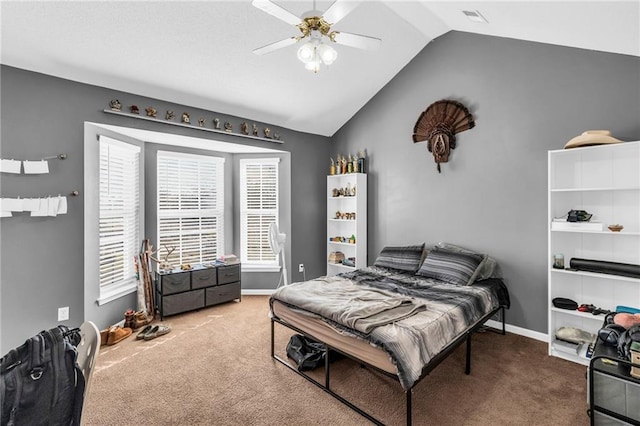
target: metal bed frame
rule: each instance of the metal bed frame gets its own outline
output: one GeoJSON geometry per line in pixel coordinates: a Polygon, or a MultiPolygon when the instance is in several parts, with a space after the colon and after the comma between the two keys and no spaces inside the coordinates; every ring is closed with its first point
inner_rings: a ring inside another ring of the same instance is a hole
{"type": "MultiPolygon", "coordinates": [[[[329,352],[334,351],[357,362],[362,366],[378,372],[399,382],[397,375],[390,373],[357,358],[325,343],[301,329],[278,318],[273,314],[271,318],[271,357],[318,387],[364,417],[377,425],[384,426],[383,423],[330,388],[330,371],[329,352]],[[324,384],[305,373],[300,371],[286,360],[275,353],[274,346],[275,322],[305,336],[321,343],[325,346],[325,371],[324,384]]],[[[501,312],[502,329],[501,334],[505,335],[505,306],[501,305],[484,316],[471,327],[455,339],[439,353],[423,368],[420,378],[416,380],[410,389],[405,390],[406,398],[406,425],[410,426],[412,422],[412,391],[414,387],[466,340],[466,355],[465,374],[470,375],[471,353],[471,335],[478,330],[497,313],[501,312]]]]}

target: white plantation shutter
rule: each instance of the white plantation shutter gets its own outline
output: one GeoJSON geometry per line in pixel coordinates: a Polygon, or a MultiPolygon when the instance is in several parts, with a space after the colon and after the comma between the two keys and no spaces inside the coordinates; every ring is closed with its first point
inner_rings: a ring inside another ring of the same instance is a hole
{"type": "Polygon", "coordinates": [[[139,185],[140,151],[139,147],[102,136],[100,136],[99,177],[99,277],[101,293],[116,286],[129,285],[135,285],[135,274],[134,257],[138,255],[140,240],[140,190],[139,185]]]}
{"type": "Polygon", "coordinates": [[[244,266],[278,266],[278,258],[272,251],[269,244],[269,227],[271,223],[278,223],[278,207],[279,203],[278,186],[278,158],[268,158],[264,159],[240,159],[240,188],[241,210],[241,259],[244,266]]]}
{"type": "Polygon", "coordinates": [[[174,266],[181,264],[195,264],[212,261],[224,254],[224,158],[187,154],[172,152],[158,151],[157,157],[158,191],[158,220],[159,258],[165,258],[167,246],[175,248],[167,260],[174,266]]]}

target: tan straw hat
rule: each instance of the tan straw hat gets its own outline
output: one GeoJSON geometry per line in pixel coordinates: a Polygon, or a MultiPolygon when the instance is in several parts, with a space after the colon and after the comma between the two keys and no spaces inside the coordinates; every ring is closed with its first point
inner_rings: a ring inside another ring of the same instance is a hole
{"type": "Polygon", "coordinates": [[[621,142],[621,141],[611,136],[611,132],[607,130],[589,130],[584,132],[580,135],[571,139],[564,147],[565,149],[595,145],[617,143],[621,142]]]}

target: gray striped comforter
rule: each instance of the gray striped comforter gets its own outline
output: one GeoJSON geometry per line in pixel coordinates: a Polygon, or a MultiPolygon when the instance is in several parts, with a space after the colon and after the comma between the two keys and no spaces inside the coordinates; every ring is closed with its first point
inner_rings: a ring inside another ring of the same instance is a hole
{"type": "Polygon", "coordinates": [[[360,338],[384,348],[398,369],[399,381],[404,389],[410,389],[421,376],[423,368],[454,339],[489,312],[501,305],[508,307],[508,292],[500,279],[491,279],[478,282],[470,286],[458,286],[388,269],[373,266],[332,277],[323,277],[282,287],[272,295],[271,302],[277,300],[293,308],[317,315],[345,334],[360,338]],[[362,314],[362,321],[357,317],[362,314]]]}

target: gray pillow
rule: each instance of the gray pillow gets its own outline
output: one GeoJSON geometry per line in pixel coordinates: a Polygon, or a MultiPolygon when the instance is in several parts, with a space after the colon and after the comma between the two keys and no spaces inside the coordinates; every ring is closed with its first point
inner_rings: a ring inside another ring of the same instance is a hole
{"type": "MultiPolygon", "coordinates": [[[[478,269],[477,273],[472,282],[477,280],[481,280],[491,278],[502,278],[502,271],[497,261],[493,258],[485,254],[485,259],[478,269]]],[[[439,242],[435,245],[437,247],[452,251],[479,254],[463,247],[445,242],[439,242]]]]}
{"type": "Polygon", "coordinates": [[[379,267],[390,268],[415,273],[420,266],[424,245],[424,243],[419,245],[403,246],[390,246],[384,247],[374,262],[374,266],[379,267]]]}
{"type": "Polygon", "coordinates": [[[446,250],[436,247],[434,250],[430,251],[416,274],[417,275],[435,279],[457,285],[466,285],[470,284],[475,280],[476,272],[481,264],[485,259],[484,255],[446,250]]]}

